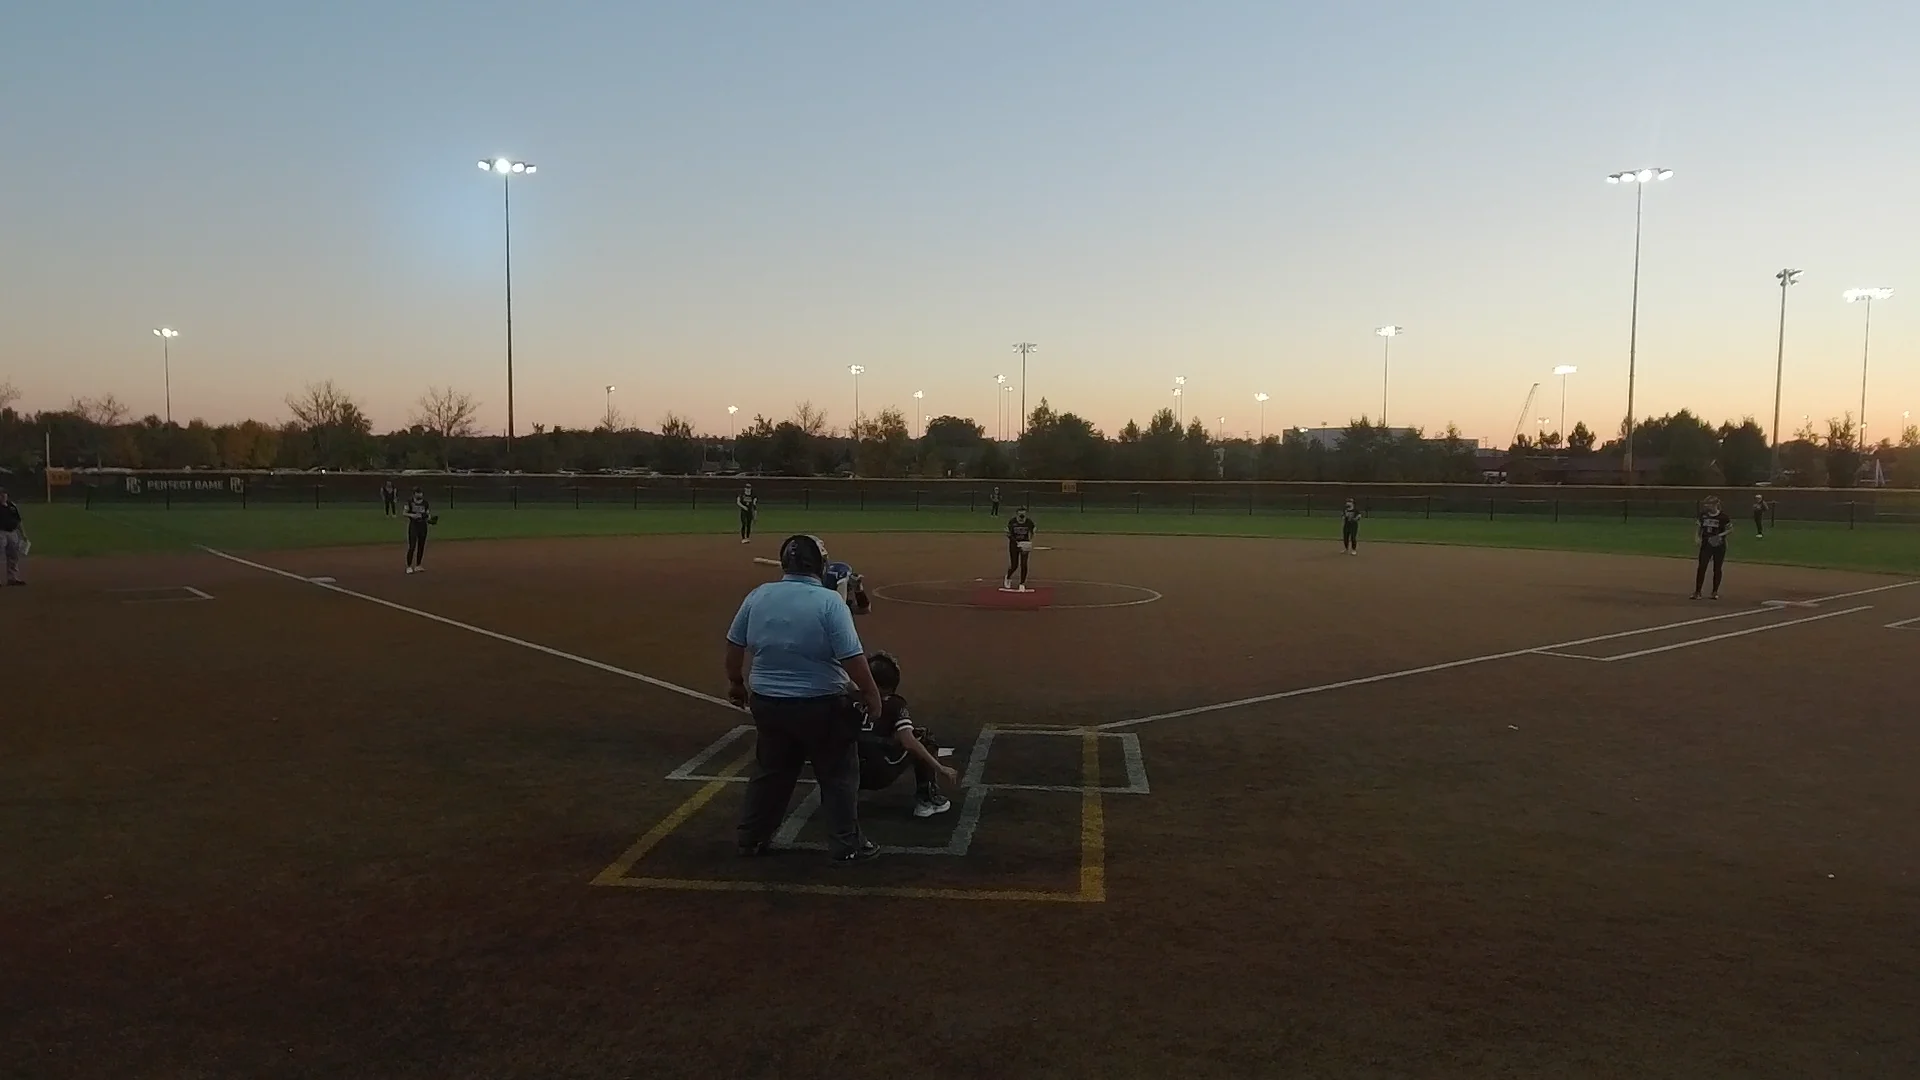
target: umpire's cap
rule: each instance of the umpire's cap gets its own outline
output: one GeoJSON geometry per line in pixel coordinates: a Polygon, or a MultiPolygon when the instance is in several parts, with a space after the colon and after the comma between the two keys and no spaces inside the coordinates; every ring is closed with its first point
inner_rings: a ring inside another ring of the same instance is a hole
{"type": "Polygon", "coordinates": [[[779,562],[783,573],[804,575],[819,578],[824,574],[827,563],[827,550],[823,542],[816,536],[808,534],[796,534],[786,539],[780,547],[779,562]]]}

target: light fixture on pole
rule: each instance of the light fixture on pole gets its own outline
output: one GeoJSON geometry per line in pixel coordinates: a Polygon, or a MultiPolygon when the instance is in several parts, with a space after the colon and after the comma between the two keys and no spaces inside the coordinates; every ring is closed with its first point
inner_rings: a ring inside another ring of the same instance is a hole
{"type": "Polygon", "coordinates": [[[1781,286],[1781,298],[1776,363],[1776,388],[1771,438],[1772,444],[1770,458],[1770,480],[1777,480],[1780,474],[1779,425],[1784,357],[1784,329],[1788,288],[1799,280],[1802,270],[1788,268],[1780,271],[1775,275],[1781,286]]]}
{"type": "Polygon", "coordinates": [[[511,266],[511,179],[517,175],[531,175],[537,172],[537,167],[528,163],[502,157],[479,160],[478,167],[483,171],[499,175],[503,186],[503,201],[506,334],[507,382],[507,455],[511,467],[515,430],[512,311],[511,266]]]}
{"type": "Polygon", "coordinates": [[[606,407],[604,423],[605,429],[611,433],[614,429],[614,420],[613,407],[611,403],[611,395],[618,388],[614,385],[610,384],[605,386],[606,400],[606,407]]]}
{"type": "Polygon", "coordinates": [[[1628,486],[1634,482],[1633,456],[1635,423],[1634,416],[1634,395],[1637,354],[1637,313],[1638,285],[1641,256],[1641,231],[1644,189],[1650,183],[1670,178],[1673,170],[1661,168],[1644,168],[1639,170],[1610,174],[1606,181],[1613,184],[1628,183],[1634,185],[1636,193],[1636,207],[1632,294],[1630,314],[1629,375],[1624,454],[1625,479],[1628,486]]]}
{"type": "Polygon", "coordinates": [[[736,438],[735,416],[739,410],[737,406],[733,405],[728,405],[726,409],[729,419],[730,441],[736,438]]]}
{"type": "Polygon", "coordinates": [[[179,336],[179,331],[169,327],[154,328],[152,333],[163,340],[163,374],[165,397],[165,421],[171,425],[170,358],[170,340],[179,336]]]}
{"type": "Polygon", "coordinates": [[[1008,399],[1004,394],[997,391],[1012,389],[1006,385],[1009,376],[1002,374],[996,374],[994,378],[996,389],[995,399],[996,403],[996,417],[995,438],[1000,441],[1004,441],[1006,428],[1005,417],[1005,412],[1008,399]]]}
{"type": "Polygon", "coordinates": [[[1006,403],[1005,413],[1006,417],[1003,426],[1006,438],[1011,439],[1013,435],[1013,429],[1011,413],[1014,404],[1012,396],[1015,389],[1012,385],[1005,385],[1003,389],[1003,397],[1006,403]]]}
{"type": "Polygon", "coordinates": [[[1560,432],[1563,438],[1567,436],[1566,416],[1567,377],[1577,372],[1577,366],[1571,365],[1558,365],[1553,370],[1553,375],[1559,377],[1562,383],[1562,407],[1560,413],[1560,432]]]}
{"type": "Polygon", "coordinates": [[[1858,446],[1864,451],[1867,444],[1865,439],[1868,365],[1868,356],[1870,345],[1872,303],[1876,300],[1885,300],[1891,297],[1893,290],[1889,288],[1857,288],[1848,290],[1842,295],[1848,303],[1864,302],[1866,306],[1863,337],[1861,401],[1858,424],[1859,435],[1858,446]]]}
{"type": "Polygon", "coordinates": [[[921,430],[923,437],[925,432],[924,414],[923,409],[924,391],[920,390],[916,390],[912,396],[916,401],[916,424],[921,430]]]}
{"type": "Polygon", "coordinates": [[[1224,440],[1225,436],[1225,431],[1226,417],[1222,415],[1217,418],[1216,438],[1224,440]]]}
{"type": "Polygon", "coordinates": [[[858,438],[858,426],[860,422],[859,399],[858,393],[859,385],[859,377],[866,370],[863,366],[856,364],[849,366],[849,372],[853,379],[854,408],[852,425],[850,431],[854,438],[858,438]]]}
{"type": "Polygon", "coordinates": [[[1384,429],[1387,425],[1388,401],[1388,367],[1391,340],[1405,332],[1402,327],[1394,325],[1380,326],[1375,330],[1376,334],[1383,338],[1383,389],[1382,410],[1380,416],[1380,426],[1384,429]]]}
{"type": "Polygon", "coordinates": [[[1254,394],[1254,399],[1259,405],[1260,440],[1264,443],[1264,413],[1265,403],[1270,399],[1269,395],[1263,392],[1258,392],[1254,394]]]}
{"type": "Polygon", "coordinates": [[[1020,405],[1022,413],[1019,428],[1020,435],[1024,435],[1027,424],[1027,399],[1026,394],[1027,372],[1027,359],[1030,353],[1037,350],[1037,344],[1023,341],[1012,346],[1013,351],[1018,352],[1021,356],[1021,398],[1020,405]]]}
{"type": "Polygon", "coordinates": [[[1187,381],[1186,377],[1176,375],[1174,379],[1175,386],[1173,390],[1173,396],[1175,400],[1177,424],[1184,424],[1182,401],[1184,385],[1187,381]]]}

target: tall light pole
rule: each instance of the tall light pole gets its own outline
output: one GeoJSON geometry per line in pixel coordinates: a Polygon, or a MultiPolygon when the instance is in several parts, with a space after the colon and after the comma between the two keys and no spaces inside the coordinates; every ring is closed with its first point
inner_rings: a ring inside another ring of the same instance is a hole
{"type": "Polygon", "coordinates": [[[1007,386],[1008,375],[998,374],[994,376],[996,387],[995,399],[996,403],[996,432],[995,437],[997,441],[1004,441],[1006,429],[1005,412],[1008,399],[1001,391],[1010,391],[1011,387],[1007,386]]]}
{"type": "Polygon", "coordinates": [[[1566,416],[1567,377],[1577,372],[1577,366],[1571,365],[1558,365],[1553,370],[1553,375],[1559,377],[1562,383],[1562,407],[1560,411],[1560,432],[1564,440],[1568,433],[1565,422],[1566,416]]]}
{"type": "Polygon", "coordinates": [[[618,388],[614,385],[610,384],[605,386],[606,400],[604,426],[608,432],[612,432],[614,428],[614,422],[613,407],[611,403],[611,395],[618,388]]]}
{"type": "Polygon", "coordinates": [[[925,432],[924,413],[923,409],[924,391],[920,390],[916,390],[912,396],[916,401],[916,425],[921,429],[922,437],[925,432]]]}
{"type": "Polygon", "coordinates": [[[1889,288],[1857,288],[1848,290],[1842,295],[1848,303],[1865,302],[1865,325],[1863,333],[1862,380],[1861,401],[1858,424],[1858,448],[1864,452],[1866,448],[1866,417],[1868,358],[1870,342],[1872,301],[1890,299],[1893,290],[1889,288]]]}
{"type": "Polygon", "coordinates": [[[1770,480],[1778,480],[1780,473],[1779,446],[1779,423],[1784,357],[1784,329],[1788,288],[1798,280],[1802,270],[1787,268],[1780,271],[1775,275],[1781,286],[1781,299],[1776,364],[1776,388],[1772,429],[1772,440],[1770,470],[1770,480]]]}
{"type": "Polygon", "coordinates": [[[1024,435],[1027,424],[1027,402],[1026,393],[1027,371],[1027,359],[1030,353],[1037,350],[1037,344],[1024,341],[1013,345],[1012,349],[1021,355],[1021,399],[1020,404],[1022,412],[1019,428],[1020,434],[1024,435]]]}
{"type": "Polygon", "coordinates": [[[165,418],[167,423],[171,425],[170,362],[170,341],[179,336],[179,331],[169,327],[154,328],[152,333],[163,340],[163,376],[165,395],[165,418]]]}
{"type": "Polygon", "coordinates": [[[507,382],[507,455],[511,467],[515,430],[511,277],[511,179],[516,175],[531,175],[537,172],[536,166],[524,162],[502,157],[478,162],[478,167],[483,171],[499,175],[503,186],[503,200],[506,336],[507,382]]]}
{"type": "Polygon", "coordinates": [[[1270,399],[1269,395],[1263,392],[1255,392],[1254,399],[1259,405],[1260,442],[1264,443],[1264,413],[1265,403],[1270,399]]]}
{"type": "Polygon", "coordinates": [[[738,407],[734,405],[728,405],[726,409],[729,419],[729,437],[731,442],[737,438],[735,422],[735,417],[738,411],[738,407]]]}
{"type": "Polygon", "coordinates": [[[1006,419],[1003,425],[1003,429],[1006,438],[1011,438],[1013,434],[1011,411],[1013,404],[1012,393],[1013,395],[1015,387],[1006,384],[1003,388],[1003,397],[1006,403],[1005,413],[1006,419]]]}
{"type": "Polygon", "coordinates": [[[1380,426],[1384,429],[1387,425],[1388,401],[1388,368],[1391,339],[1404,333],[1403,328],[1395,325],[1380,326],[1375,330],[1376,334],[1383,338],[1383,391],[1382,410],[1380,416],[1380,426]]]}
{"type": "Polygon", "coordinates": [[[1633,454],[1635,425],[1634,400],[1637,353],[1637,314],[1638,284],[1641,255],[1641,231],[1644,191],[1647,184],[1670,178],[1673,170],[1661,168],[1644,168],[1640,170],[1610,174],[1606,181],[1613,184],[1629,183],[1634,185],[1636,193],[1636,208],[1632,295],[1630,314],[1629,372],[1624,459],[1626,482],[1630,486],[1634,481],[1633,454]]]}
{"type": "Polygon", "coordinates": [[[1186,376],[1176,375],[1174,379],[1175,386],[1172,393],[1175,401],[1176,409],[1176,418],[1177,424],[1184,425],[1182,402],[1185,384],[1187,380],[1186,376]]]}
{"type": "Polygon", "coordinates": [[[849,372],[853,379],[853,420],[850,432],[857,442],[858,436],[858,426],[860,421],[859,398],[858,394],[859,382],[859,376],[864,373],[865,369],[862,365],[855,364],[849,366],[849,372]]]}

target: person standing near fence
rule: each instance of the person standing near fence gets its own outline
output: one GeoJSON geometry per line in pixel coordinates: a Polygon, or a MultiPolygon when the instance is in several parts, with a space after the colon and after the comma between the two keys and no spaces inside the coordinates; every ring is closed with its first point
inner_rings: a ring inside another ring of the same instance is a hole
{"type": "Polygon", "coordinates": [[[990,506],[989,511],[990,515],[997,517],[1000,511],[1001,503],[1001,495],[999,487],[995,486],[991,489],[990,498],[990,506]]]}
{"type": "Polygon", "coordinates": [[[1343,552],[1349,555],[1357,555],[1357,541],[1359,525],[1362,514],[1357,508],[1353,499],[1346,499],[1344,505],[1342,520],[1342,542],[1343,552]]]}
{"type": "Polygon", "coordinates": [[[858,819],[859,765],[858,740],[864,716],[881,716],[884,704],[848,608],[837,592],[822,585],[828,562],[825,545],[815,536],[789,536],[780,547],[781,580],[758,586],[745,597],[726,635],[725,663],[729,702],[750,710],[756,731],[755,766],[747,785],[737,837],[742,856],[769,855],[774,834],[785,815],[803,765],[811,764],[829,831],[829,851],[835,862],[862,862],[877,856],[880,849],[863,836],[858,819]]]}
{"type": "Polygon", "coordinates": [[[424,554],[429,527],[437,522],[437,515],[431,514],[429,502],[422,488],[416,487],[407,503],[404,513],[408,523],[406,571],[409,575],[424,572],[424,554]]]}
{"type": "Polygon", "coordinates": [[[1716,496],[1707,496],[1697,517],[1696,535],[1699,545],[1698,550],[1695,587],[1690,599],[1699,601],[1709,567],[1712,572],[1712,592],[1709,599],[1718,601],[1727,549],[1727,543],[1731,530],[1731,517],[1722,508],[1720,499],[1716,496]]]}
{"type": "Polygon", "coordinates": [[[740,516],[740,542],[745,545],[750,542],[753,527],[757,513],[757,498],[753,495],[753,487],[749,484],[744,486],[736,501],[740,516]]]}
{"type": "Polygon", "coordinates": [[[396,515],[398,494],[396,485],[390,476],[384,482],[381,489],[381,494],[384,516],[391,517],[396,515]]]}
{"type": "Polygon", "coordinates": [[[1755,539],[1764,538],[1765,524],[1768,511],[1768,504],[1764,494],[1755,494],[1752,509],[1752,514],[1755,530],[1755,539]]]}
{"type": "Polygon", "coordinates": [[[29,547],[21,511],[18,505],[13,503],[4,489],[0,489],[0,553],[4,559],[5,587],[23,586],[27,583],[21,573],[21,567],[29,547]]]}

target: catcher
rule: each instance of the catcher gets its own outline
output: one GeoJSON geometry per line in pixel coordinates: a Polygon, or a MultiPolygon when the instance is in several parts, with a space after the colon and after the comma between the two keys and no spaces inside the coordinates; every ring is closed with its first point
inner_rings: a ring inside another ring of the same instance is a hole
{"type": "Polygon", "coordinates": [[[415,486],[403,512],[408,524],[406,564],[406,573],[410,575],[424,572],[424,555],[429,527],[438,524],[438,515],[431,513],[429,503],[422,487],[415,486]]]}
{"type": "Polygon", "coordinates": [[[941,791],[942,786],[952,791],[958,787],[958,774],[939,760],[940,749],[926,730],[915,726],[905,699],[898,694],[901,672],[897,659],[887,652],[877,652],[868,657],[868,665],[882,695],[882,715],[877,719],[864,713],[858,744],[861,791],[887,789],[911,766],[916,782],[913,816],[924,819],[950,810],[951,802],[941,791]]]}

